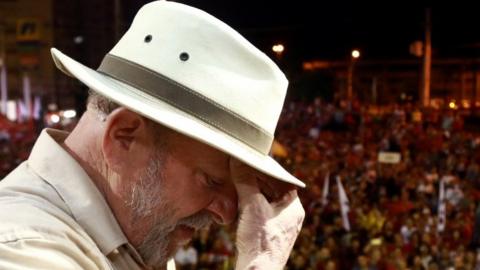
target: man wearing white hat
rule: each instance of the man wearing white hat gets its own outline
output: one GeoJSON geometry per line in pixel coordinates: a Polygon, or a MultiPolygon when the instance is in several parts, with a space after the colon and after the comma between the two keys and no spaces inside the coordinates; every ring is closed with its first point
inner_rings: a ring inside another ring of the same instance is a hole
{"type": "MultiPolygon", "coordinates": [[[[65,73],[80,80],[91,89],[87,110],[71,133],[48,129],[44,130],[38,139],[29,158],[0,183],[0,269],[163,269],[177,248],[189,241],[194,231],[212,223],[227,224],[238,220],[236,245],[238,250],[236,269],[283,269],[301,227],[305,215],[294,186],[304,187],[303,183],[286,171],[268,155],[288,83],[283,74],[271,60],[223,22],[200,10],[175,2],[156,1],[142,7],[125,35],[106,56],[96,71],[84,66],[55,49],[51,51],[56,65],[65,73]]],[[[174,267],[170,261],[167,268],[174,267]]]]}

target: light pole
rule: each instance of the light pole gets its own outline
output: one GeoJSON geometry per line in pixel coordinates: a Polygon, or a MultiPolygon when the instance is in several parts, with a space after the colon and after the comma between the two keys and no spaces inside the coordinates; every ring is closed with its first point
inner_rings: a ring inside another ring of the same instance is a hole
{"type": "Polygon", "coordinates": [[[122,13],[121,0],[115,0],[114,3],[114,36],[115,40],[119,40],[121,38],[122,32],[122,13]]]}
{"type": "Polygon", "coordinates": [[[431,76],[431,14],[430,7],[426,9],[425,19],[426,23],[425,24],[425,44],[423,58],[423,67],[422,86],[420,95],[421,99],[421,103],[422,107],[426,107],[430,106],[430,92],[431,84],[430,86],[431,76]]]}
{"type": "Polygon", "coordinates": [[[356,49],[353,49],[351,53],[351,57],[349,61],[348,71],[347,78],[347,99],[350,103],[352,101],[353,97],[353,79],[354,65],[356,61],[360,56],[360,51],[356,49]]]}

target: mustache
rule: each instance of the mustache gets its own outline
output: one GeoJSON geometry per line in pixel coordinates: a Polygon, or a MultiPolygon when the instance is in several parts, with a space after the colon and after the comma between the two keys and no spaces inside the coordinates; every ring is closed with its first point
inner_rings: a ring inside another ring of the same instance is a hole
{"type": "Polygon", "coordinates": [[[203,211],[188,217],[179,220],[176,225],[183,225],[194,228],[196,230],[197,230],[208,227],[213,224],[213,217],[207,212],[203,211]]]}

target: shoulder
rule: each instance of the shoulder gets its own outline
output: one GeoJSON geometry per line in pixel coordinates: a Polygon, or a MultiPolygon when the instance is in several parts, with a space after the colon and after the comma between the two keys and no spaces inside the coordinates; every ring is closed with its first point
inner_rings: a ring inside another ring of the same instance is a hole
{"type": "Polygon", "coordinates": [[[106,258],[90,238],[68,215],[56,210],[47,210],[24,201],[18,203],[0,204],[0,246],[0,269],[81,269],[109,269],[106,258]]]}
{"type": "Polygon", "coordinates": [[[109,269],[104,257],[94,242],[75,220],[69,211],[68,207],[54,189],[30,170],[27,164],[23,163],[0,183],[0,269],[91,269],[109,269]]]}
{"type": "Polygon", "coordinates": [[[68,207],[54,188],[44,181],[28,168],[28,163],[24,162],[0,182],[0,221],[0,242],[2,242],[6,235],[30,229],[34,231],[48,231],[60,233],[67,232],[71,230],[75,231],[78,226],[72,216],[68,207]]]}
{"type": "Polygon", "coordinates": [[[69,239],[58,235],[24,229],[20,228],[16,234],[11,234],[7,236],[3,235],[0,244],[0,269],[63,269],[67,270],[72,269],[110,269],[107,262],[101,258],[87,253],[81,246],[73,242],[69,239]]]}

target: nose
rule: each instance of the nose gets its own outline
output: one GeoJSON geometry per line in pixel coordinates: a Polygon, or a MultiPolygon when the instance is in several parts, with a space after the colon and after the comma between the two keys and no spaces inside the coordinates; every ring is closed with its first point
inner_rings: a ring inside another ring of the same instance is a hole
{"type": "Polygon", "coordinates": [[[218,193],[214,194],[214,197],[210,204],[207,206],[207,210],[211,213],[214,218],[215,222],[219,224],[226,225],[232,223],[236,218],[238,209],[237,202],[238,202],[236,190],[232,184],[218,191],[218,193]]]}

